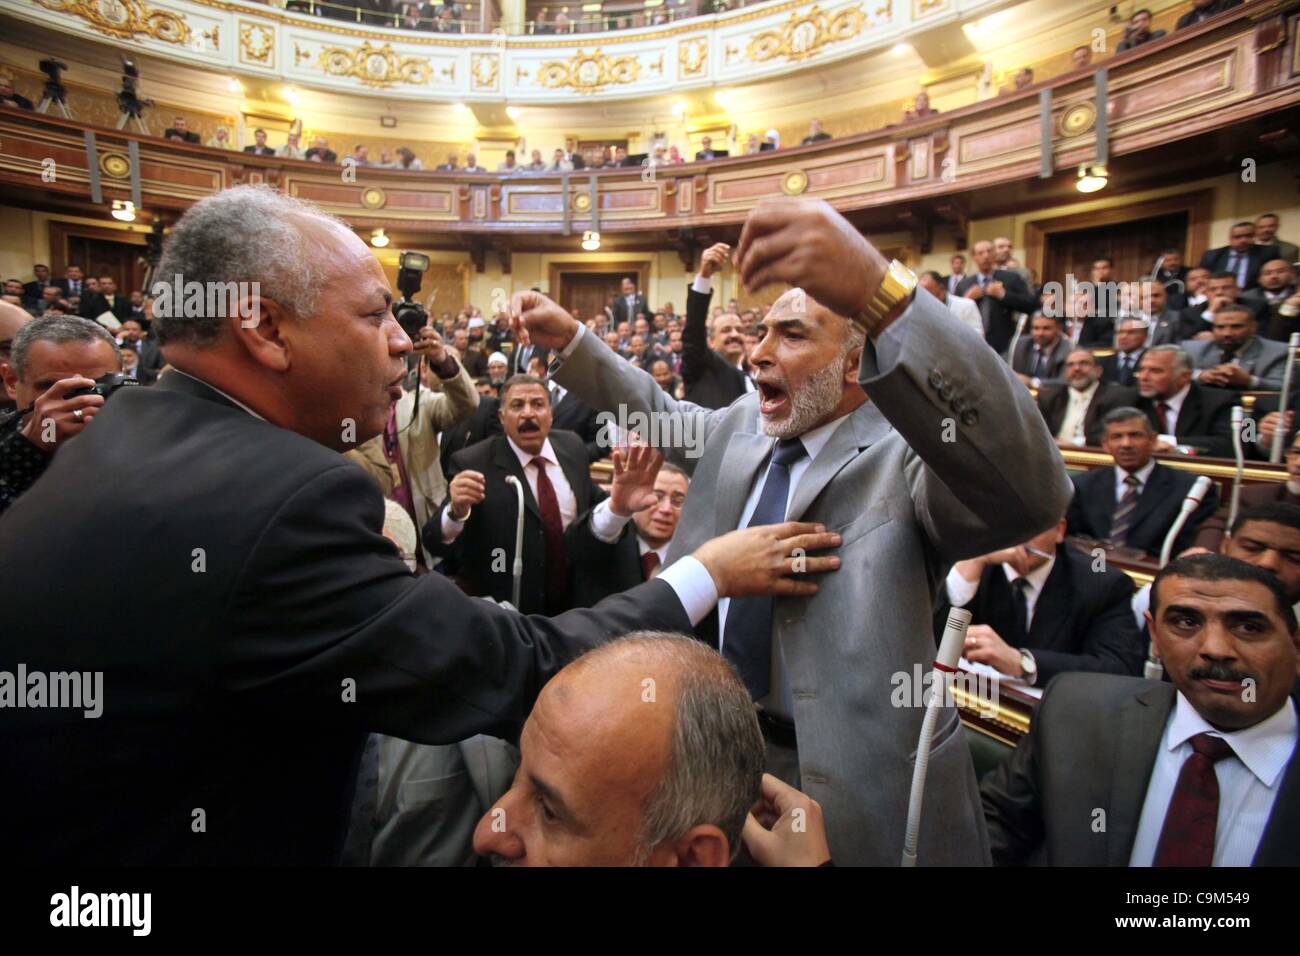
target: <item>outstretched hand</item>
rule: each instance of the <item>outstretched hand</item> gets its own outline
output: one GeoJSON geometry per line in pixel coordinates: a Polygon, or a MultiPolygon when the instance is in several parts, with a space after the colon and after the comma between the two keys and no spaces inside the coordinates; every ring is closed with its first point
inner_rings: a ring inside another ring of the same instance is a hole
{"type": "Polygon", "coordinates": [[[648,445],[634,444],[623,446],[617,446],[612,449],[613,478],[610,491],[610,508],[613,514],[623,517],[629,517],[654,505],[657,501],[654,486],[664,460],[663,455],[648,445]]]}
{"type": "Polygon", "coordinates": [[[510,324],[520,344],[531,344],[553,351],[560,351],[568,345],[578,330],[578,322],[560,306],[541,293],[532,291],[523,291],[513,294],[510,304],[510,324]]]}

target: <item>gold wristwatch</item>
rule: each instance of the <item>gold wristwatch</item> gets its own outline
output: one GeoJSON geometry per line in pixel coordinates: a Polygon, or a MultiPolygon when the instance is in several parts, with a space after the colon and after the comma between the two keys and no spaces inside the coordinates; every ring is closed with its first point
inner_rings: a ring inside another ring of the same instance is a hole
{"type": "Polygon", "coordinates": [[[917,276],[898,260],[894,258],[887,268],[882,282],[868,307],[856,317],[855,321],[869,333],[901,302],[913,293],[918,283],[917,276]]]}

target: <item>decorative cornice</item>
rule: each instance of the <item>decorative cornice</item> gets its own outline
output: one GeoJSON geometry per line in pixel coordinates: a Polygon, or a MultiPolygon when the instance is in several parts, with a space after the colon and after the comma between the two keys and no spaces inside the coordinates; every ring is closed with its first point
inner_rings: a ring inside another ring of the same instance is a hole
{"type": "Polygon", "coordinates": [[[77,16],[111,37],[133,40],[142,35],[163,42],[182,45],[191,41],[191,30],[184,18],[172,12],[148,6],[143,0],[34,0],[41,6],[53,11],[77,16]]]}

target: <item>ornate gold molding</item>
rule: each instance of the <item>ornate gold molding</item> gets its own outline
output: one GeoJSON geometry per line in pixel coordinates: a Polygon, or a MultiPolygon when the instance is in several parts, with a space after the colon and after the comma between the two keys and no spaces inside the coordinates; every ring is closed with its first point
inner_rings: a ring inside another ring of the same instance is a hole
{"type": "Polygon", "coordinates": [[[489,91],[496,90],[499,86],[499,74],[500,56],[494,53],[471,52],[470,72],[473,91],[489,91]]]}
{"type": "Polygon", "coordinates": [[[708,50],[708,39],[703,37],[699,37],[679,41],[678,47],[678,59],[679,65],[678,74],[680,78],[688,78],[703,75],[707,66],[708,50]]]}
{"type": "Polygon", "coordinates": [[[364,85],[385,88],[401,83],[413,85],[427,85],[433,72],[428,59],[398,55],[389,44],[374,48],[369,42],[364,42],[360,48],[328,47],[320,51],[320,67],[329,76],[358,78],[364,85]]]}
{"type": "Polygon", "coordinates": [[[142,0],[35,0],[39,4],[49,10],[79,17],[109,36],[132,40],[141,35],[166,43],[185,44],[191,40],[191,29],[183,17],[172,12],[150,7],[142,0]]]}
{"type": "Polygon", "coordinates": [[[259,63],[268,66],[274,66],[274,47],[275,35],[272,29],[261,24],[240,20],[239,25],[240,54],[249,62],[259,63]]]}
{"type": "Polygon", "coordinates": [[[804,13],[793,13],[781,28],[761,31],[750,39],[745,53],[751,62],[759,63],[781,58],[795,62],[817,55],[827,46],[854,38],[860,34],[868,19],[867,13],[858,5],[847,6],[831,12],[823,11],[816,5],[804,13]]]}
{"type": "Polygon", "coordinates": [[[584,53],[581,49],[567,61],[548,61],[542,64],[537,76],[537,82],[547,89],[571,88],[580,93],[596,92],[610,85],[625,85],[635,82],[641,75],[641,65],[635,56],[609,57],[598,47],[593,53],[584,53]]]}

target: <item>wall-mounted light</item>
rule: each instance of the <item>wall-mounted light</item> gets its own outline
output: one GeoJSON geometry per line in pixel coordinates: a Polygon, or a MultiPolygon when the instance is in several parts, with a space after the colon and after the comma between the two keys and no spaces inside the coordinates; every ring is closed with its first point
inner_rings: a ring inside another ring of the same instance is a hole
{"type": "Polygon", "coordinates": [[[581,243],[581,247],[586,251],[593,252],[599,250],[601,244],[600,237],[600,232],[589,230],[583,233],[583,237],[581,243]]]}
{"type": "Polygon", "coordinates": [[[512,105],[506,107],[506,113],[510,119],[517,120],[521,114],[521,110],[517,107],[512,105]]]}
{"type": "Polygon", "coordinates": [[[898,55],[910,52],[912,49],[911,45],[905,42],[900,42],[893,45],[891,49],[891,53],[898,55]]]}
{"type": "Polygon", "coordinates": [[[1083,193],[1093,193],[1105,188],[1108,182],[1108,174],[1105,165],[1097,164],[1081,164],[1078,169],[1076,184],[1076,189],[1083,193]]]}
{"type": "Polygon", "coordinates": [[[294,86],[286,86],[284,92],[285,99],[292,105],[296,105],[298,98],[298,92],[294,86]]]}
{"type": "Polygon", "coordinates": [[[230,93],[237,95],[242,95],[243,89],[241,82],[236,77],[230,77],[228,81],[228,89],[230,93]]]}
{"type": "Polygon", "coordinates": [[[390,242],[390,238],[386,234],[384,228],[377,228],[372,232],[372,236],[370,241],[372,245],[377,248],[384,248],[388,246],[390,242]]]}
{"type": "Polygon", "coordinates": [[[134,222],[136,218],[136,211],[133,202],[121,200],[114,200],[112,204],[111,216],[116,219],[125,222],[134,222]]]}

